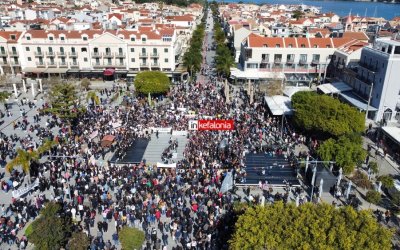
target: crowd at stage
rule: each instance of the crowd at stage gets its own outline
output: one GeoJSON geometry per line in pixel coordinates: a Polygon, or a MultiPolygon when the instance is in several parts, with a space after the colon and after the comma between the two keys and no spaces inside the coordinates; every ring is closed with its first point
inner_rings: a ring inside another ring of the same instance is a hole
{"type": "MultiPolygon", "coordinates": [[[[224,86],[216,78],[200,75],[196,83],[173,86],[166,97],[172,101],[153,106],[143,97],[125,96],[124,105],[114,106],[110,105],[88,106],[86,112],[70,127],[55,116],[51,116],[41,113],[30,122],[26,119],[26,126],[15,126],[14,130],[30,131],[26,137],[1,134],[0,145],[2,165],[14,157],[18,147],[34,149],[47,139],[54,140],[60,143],[44,156],[47,160],[38,164],[32,173],[40,180],[36,192],[20,197],[14,197],[9,205],[2,205],[0,225],[1,248],[6,249],[15,244],[23,250],[27,245],[26,237],[21,231],[28,222],[34,220],[47,201],[55,201],[61,204],[64,212],[78,223],[78,227],[91,238],[90,250],[120,248],[118,232],[125,225],[142,229],[146,236],[144,249],[219,249],[227,246],[216,241],[222,215],[232,209],[233,200],[238,197],[230,192],[225,193],[219,192],[226,172],[234,169],[237,175],[246,175],[244,159],[245,152],[263,152],[276,149],[269,147],[279,140],[285,153],[303,139],[285,128],[281,135],[279,120],[267,116],[267,111],[261,102],[250,103],[250,99],[243,89],[230,90],[230,103],[226,102],[224,86]],[[126,151],[137,138],[149,138],[152,127],[170,127],[174,130],[187,130],[189,120],[194,118],[211,117],[221,119],[234,119],[234,131],[190,131],[183,159],[177,163],[177,169],[159,168],[144,163],[123,165],[106,162],[107,154],[116,154],[117,161],[125,156],[126,151]],[[102,138],[109,135],[114,138],[111,144],[104,146],[102,138]]],[[[0,179],[2,192],[12,192],[25,183],[29,177],[18,168],[0,179]]],[[[202,72],[211,75],[212,71],[204,67],[202,72]]],[[[252,197],[253,202],[259,202],[259,197],[252,197]]],[[[271,194],[272,201],[280,198],[271,194]]],[[[111,92],[120,90],[116,87],[111,92]]]]}

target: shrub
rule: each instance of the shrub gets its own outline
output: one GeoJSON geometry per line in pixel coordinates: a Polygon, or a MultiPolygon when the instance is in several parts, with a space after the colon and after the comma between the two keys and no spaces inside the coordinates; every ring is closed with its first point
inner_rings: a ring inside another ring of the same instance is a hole
{"type": "Polygon", "coordinates": [[[120,230],[119,237],[122,247],[122,249],[126,249],[133,250],[137,249],[137,250],[141,249],[145,239],[145,235],[144,232],[138,229],[125,226],[120,230]]]}

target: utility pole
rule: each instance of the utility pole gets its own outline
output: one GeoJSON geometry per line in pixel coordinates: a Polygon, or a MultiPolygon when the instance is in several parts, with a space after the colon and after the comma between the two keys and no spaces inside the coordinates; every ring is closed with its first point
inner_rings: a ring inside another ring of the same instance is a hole
{"type": "Polygon", "coordinates": [[[367,121],[368,118],[368,114],[370,102],[372,96],[372,92],[374,84],[372,81],[371,86],[369,94],[367,106],[366,111],[365,120],[367,121]]]}

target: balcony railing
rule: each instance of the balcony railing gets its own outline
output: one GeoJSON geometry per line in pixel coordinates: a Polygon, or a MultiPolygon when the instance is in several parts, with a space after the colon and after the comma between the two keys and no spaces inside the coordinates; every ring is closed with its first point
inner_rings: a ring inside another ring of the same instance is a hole
{"type": "Polygon", "coordinates": [[[60,62],[59,65],[59,67],[67,67],[67,63],[65,62],[60,62]]]}
{"type": "Polygon", "coordinates": [[[57,52],[57,55],[60,57],[65,57],[66,55],[66,53],[64,52],[57,52]]]}
{"type": "Polygon", "coordinates": [[[1,60],[0,63],[0,65],[8,65],[8,62],[6,61],[1,60]]]}
{"type": "Polygon", "coordinates": [[[55,52],[51,51],[52,52],[46,52],[46,55],[49,57],[54,57],[55,56],[55,52]]]}
{"type": "Polygon", "coordinates": [[[140,53],[139,56],[142,57],[148,57],[148,54],[146,53],[140,53]]]}
{"type": "Polygon", "coordinates": [[[69,52],[69,56],[72,57],[77,57],[77,52],[69,52]]]}
{"type": "Polygon", "coordinates": [[[357,79],[362,82],[368,84],[366,85],[370,85],[372,84],[372,80],[369,79],[363,76],[359,75],[357,75],[356,78],[357,79]]]}
{"type": "Polygon", "coordinates": [[[125,57],[125,53],[121,52],[119,52],[114,55],[117,57],[125,57]]]}
{"type": "Polygon", "coordinates": [[[11,56],[18,56],[18,52],[16,51],[10,51],[9,54],[11,56]]]}
{"type": "Polygon", "coordinates": [[[287,64],[293,64],[294,62],[294,58],[288,58],[286,61],[287,64]]]}
{"type": "Polygon", "coordinates": [[[34,55],[35,53],[35,56],[43,56],[44,55],[42,51],[35,51],[34,55]]]}
{"type": "Polygon", "coordinates": [[[79,68],[79,63],[77,62],[70,62],[70,67],[73,68],[79,68]]]}
{"type": "Polygon", "coordinates": [[[148,67],[148,63],[140,63],[140,66],[143,67],[148,67]]]}
{"type": "Polygon", "coordinates": [[[152,52],[151,57],[159,57],[159,54],[157,53],[153,53],[152,52]]]}
{"type": "Polygon", "coordinates": [[[264,63],[269,63],[269,58],[262,58],[261,62],[264,63]]]}
{"type": "Polygon", "coordinates": [[[11,61],[11,65],[14,66],[19,66],[20,64],[20,62],[18,61],[11,61]]]}
{"type": "Polygon", "coordinates": [[[313,59],[312,62],[312,64],[316,65],[320,64],[320,60],[318,59],[313,59]]]}
{"type": "Polygon", "coordinates": [[[154,67],[159,67],[161,65],[158,63],[151,63],[151,66],[154,67]]]}
{"type": "Polygon", "coordinates": [[[48,67],[57,67],[57,64],[54,62],[48,62],[47,66],[48,64],[48,67]]]}
{"type": "Polygon", "coordinates": [[[275,58],[274,61],[274,63],[279,64],[282,62],[282,58],[275,58]]]}
{"type": "Polygon", "coordinates": [[[109,57],[107,58],[112,57],[113,57],[113,53],[109,52],[104,52],[103,55],[105,57],[109,57]]]}
{"type": "Polygon", "coordinates": [[[96,58],[100,58],[101,56],[102,55],[98,52],[93,52],[92,55],[92,57],[96,58]]]}
{"type": "Polygon", "coordinates": [[[307,60],[305,59],[300,59],[299,61],[299,65],[300,64],[304,65],[307,64],[307,60]]]}
{"type": "Polygon", "coordinates": [[[126,67],[126,64],[124,63],[118,63],[114,66],[119,67],[126,67]]]}
{"type": "Polygon", "coordinates": [[[373,73],[377,73],[378,72],[378,68],[369,64],[365,63],[361,63],[360,61],[359,65],[364,68],[373,73]]]}
{"type": "Polygon", "coordinates": [[[39,67],[45,67],[45,63],[43,62],[38,61],[37,63],[36,61],[36,66],[39,67]]]}
{"type": "Polygon", "coordinates": [[[0,56],[2,56],[3,57],[8,55],[7,51],[0,51],[0,56]]]}

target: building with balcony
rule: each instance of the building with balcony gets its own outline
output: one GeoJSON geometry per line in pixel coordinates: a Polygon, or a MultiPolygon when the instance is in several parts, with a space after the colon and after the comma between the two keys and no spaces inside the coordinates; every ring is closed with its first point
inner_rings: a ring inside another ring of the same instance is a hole
{"type": "Polygon", "coordinates": [[[399,82],[400,76],[400,41],[388,39],[377,39],[377,40],[372,47],[366,47],[362,49],[361,56],[356,76],[354,81],[349,83],[353,87],[353,91],[363,99],[367,103],[370,98],[370,106],[368,114],[368,118],[377,122],[381,122],[385,123],[397,120],[399,119],[400,105],[400,86],[399,82]]]}
{"type": "Polygon", "coordinates": [[[241,48],[241,54],[239,60],[240,71],[236,70],[231,72],[234,79],[239,82],[250,78],[264,80],[262,79],[280,78],[284,79],[286,75],[291,75],[295,74],[299,76],[306,75],[316,78],[321,77],[325,74],[327,66],[330,62],[332,56],[337,49],[342,48],[354,42],[353,39],[343,38],[294,38],[262,37],[251,33],[242,43],[241,48]]]}
{"type": "Polygon", "coordinates": [[[12,32],[0,31],[0,62],[0,73],[17,73],[21,72],[25,74],[61,74],[72,73],[81,77],[92,76],[96,73],[101,73],[107,68],[115,68],[115,72],[124,76],[128,74],[134,75],[140,70],[158,70],[166,72],[170,76],[174,75],[178,58],[176,51],[178,42],[176,31],[172,26],[164,27],[129,30],[87,30],[83,31],[49,30],[30,30],[22,32],[12,32]]]}

